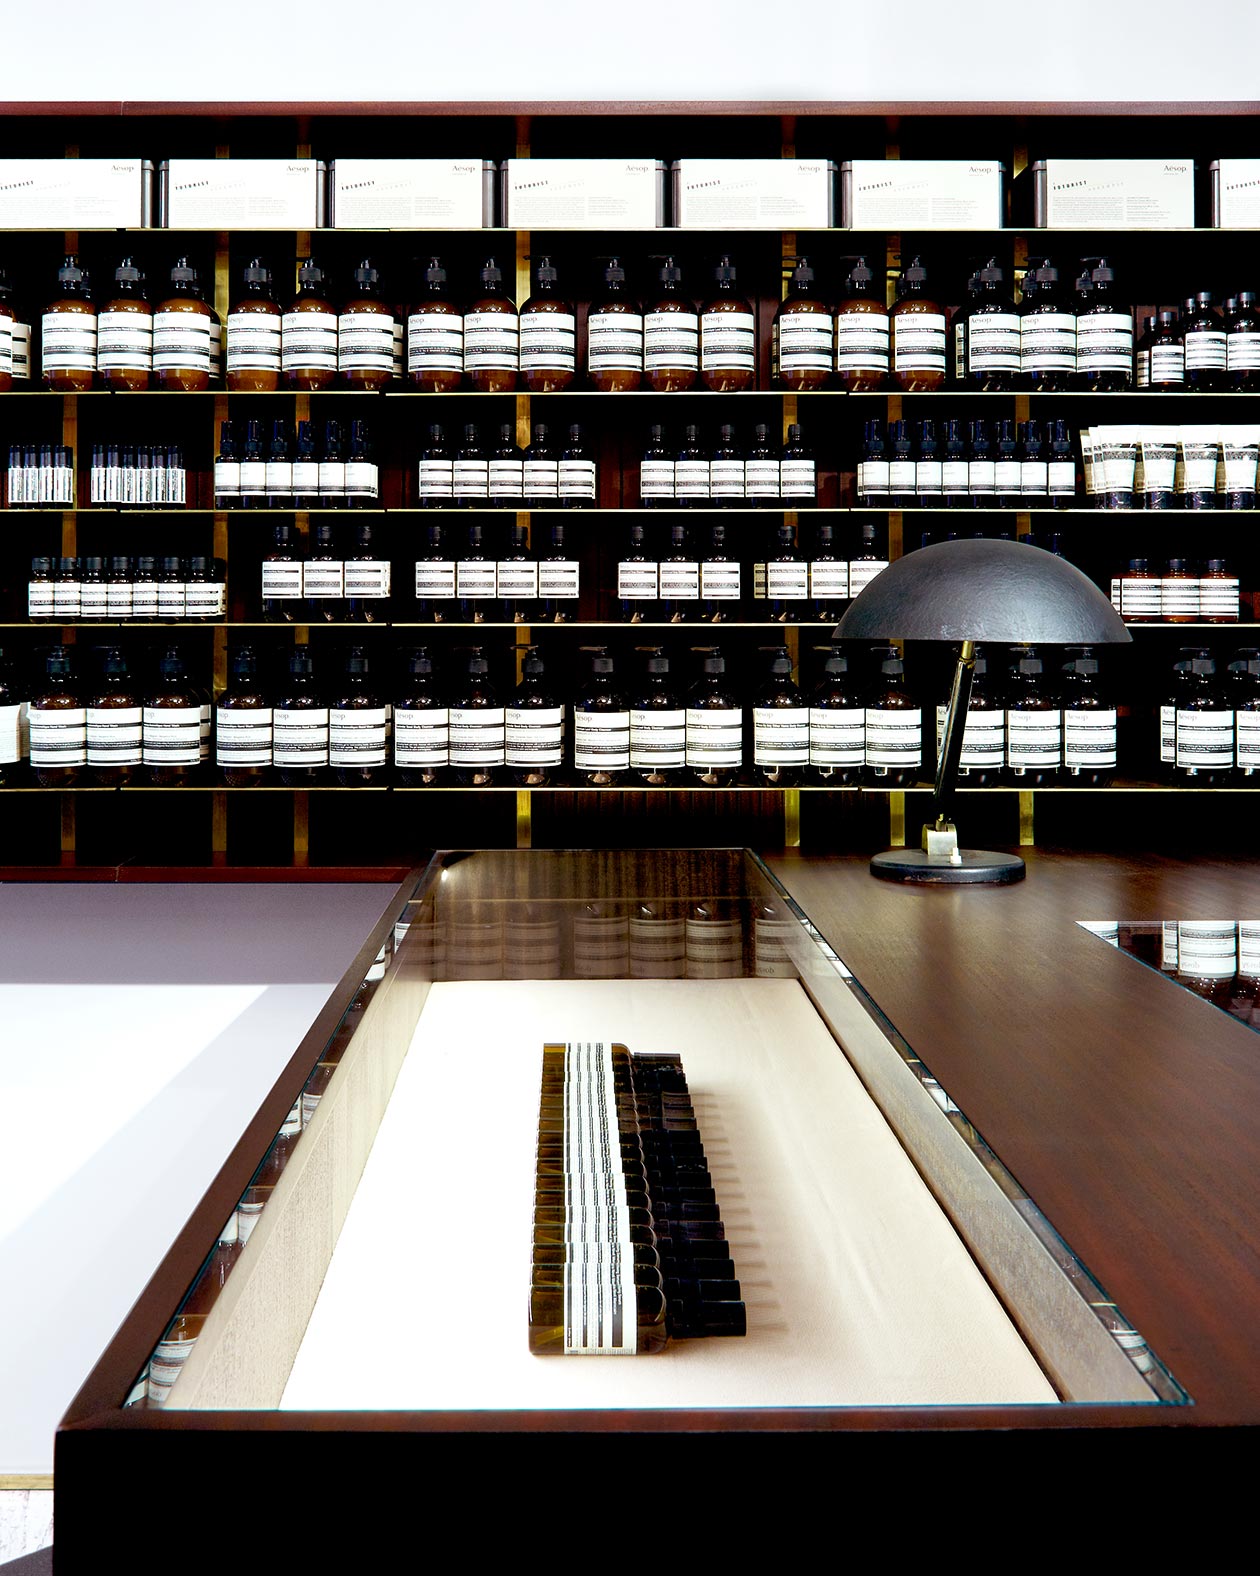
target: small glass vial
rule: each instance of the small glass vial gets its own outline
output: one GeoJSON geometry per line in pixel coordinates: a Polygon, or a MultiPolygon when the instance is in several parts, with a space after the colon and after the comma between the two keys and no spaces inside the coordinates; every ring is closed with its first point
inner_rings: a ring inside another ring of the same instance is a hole
{"type": "Polygon", "coordinates": [[[244,267],[241,292],[230,309],[226,325],[226,387],[231,392],[275,392],[280,386],[282,346],[282,312],[273,295],[271,274],[261,258],[255,257],[244,267]]]}
{"type": "Polygon", "coordinates": [[[55,610],[52,559],[44,555],[32,558],[30,578],[28,582],[28,619],[33,622],[48,622],[53,620],[55,610]]]}
{"type": "Polygon", "coordinates": [[[353,271],[353,288],[338,317],[338,371],[346,384],[353,389],[380,390],[392,380],[394,366],[394,313],[382,298],[379,273],[370,258],[364,258],[353,271]]]}
{"type": "Polygon", "coordinates": [[[946,320],[942,308],[928,292],[928,274],[920,258],[913,256],[898,282],[897,300],[890,313],[892,348],[892,380],[895,387],[906,392],[930,391],[942,387],[946,376],[946,320]]]}
{"type": "MultiPolygon", "coordinates": [[[[326,293],[324,271],[316,262],[305,259],[298,268],[298,292],[281,319],[281,368],[286,384],[294,390],[315,391],[331,388],[336,381],[338,365],[338,313],[326,293]]],[[[229,320],[229,366],[231,324],[229,320]]]]}
{"type": "Polygon", "coordinates": [[[756,341],[755,318],[750,304],[738,291],[736,269],[728,255],[723,255],[714,270],[714,292],[705,305],[700,322],[700,368],[704,387],[716,392],[734,392],[754,388],[756,377],[756,341]]]}
{"type": "Polygon", "coordinates": [[[58,558],[53,590],[54,619],[61,624],[79,620],[81,609],[81,584],[78,557],[67,557],[58,558]]]}
{"type": "Polygon", "coordinates": [[[1234,309],[1226,318],[1226,384],[1229,389],[1239,391],[1253,391],[1260,386],[1260,313],[1257,309],[1255,292],[1240,291],[1234,309]]]}
{"type": "Polygon", "coordinates": [[[407,318],[407,374],[414,387],[423,392],[452,392],[460,387],[463,377],[464,355],[464,317],[449,297],[447,290],[447,273],[438,257],[430,256],[423,274],[421,291],[407,318]]]}
{"type": "Polygon", "coordinates": [[[1186,300],[1181,326],[1181,335],[1185,358],[1185,386],[1188,392],[1215,392],[1227,387],[1227,350],[1225,326],[1213,305],[1211,292],[1198,292],[1195,296],[1186,300]]]}
{"type": "Polygon", "coordinates": [[[464,316],[464,372],[468,387],[477,392],[510,392],[516,389],[519,363],[519,322],[516,307],[503,290],[502,273],[494,258],[488,258],[479,271],[480,293],[464,316]]]}
{"type": "Polygon", "coordinates": [[[97,322],[97,368],[106,387],[123,391],[144,391],[150,387],[153,359],[153,318],[144,290],[144,275],[132,257],[125,257],[115,270],[113,290],[100,309],[97,322]]]}
{"type": "Polygon", "coordinates": [[[104,570],[104,559],[97,555],[86,555],[80,561],[80,619],[87,621],[104,620],[108,615],[108,596],[104,570]]]}
{"type": "Polygon", "coordinates": [[[91,298],[90,278],[74,254],[67,254],[57,273],[58,289],[44,310],[41,326],[41,369],[44,386],[56,391],[75,393],[91,391],[97,363],[97,317],[91,298]]]}
{"type": "Polygon", "coordinates": [[[1211,558],[1205,561],[1199,584],[1200,602],[1200,617],[1204,622],[1216,624],[1236,623],[1240,615],[1239,577],[1230,571],[1224,558],[1211,558]]]}
{"type": "Polygon", "coordinates": [[[198,391],[208,389],[211,383],[211,337],[217,316],[202,298],[197,271],[184,256],[170,270],[170,293],[156,305],[153,323],[153,365],[157,388],[169,391],[198,391]]]}
{"type": "Polygon", "coordinates": [[[1162,579],[1150,569],[1149,560],[1143,557],[1129,559],[1127,571],[1120,584],[1120,613],[1126,623],[1148,623],[1161,621],[1162,613],[1162,579]]]}
{"type": "Polygon", "coordinates": [[[587,370],[592,388],[606,392],[632,392],[641,388],[644,365],[644,319],[638,303],[627,293],[625,271],[618,256],[611,256],[602,270],[603,293],[591,306],[587,320],[587,370]]]}
{"type": "Polygon", "coordinates": [[[700,320],[694,302],[684,296],[681,289],[682,273],[671,255],[663,260],[658,276],[659,286],[656,298],[647,304],[644,317],[644,384],[655,392],[685,391],[695,387],[699,378],[700,356],[700,320]]]}
{"type": "Polygon", "coordinates": [[[776,386],[799,391],[825,388],[830,379],[833,355],[833,320],[825,302],[819,298],[814,288],[815,274],[806,257],[799,257],[792,271],[784,299],[777,311],[772,330],[771,365],[776,386]]]}
{"type": "Polygon", "coordinates": [[[542,256],[534,267],[533,293],[521,308],[519,316],[519,348],[521,381],[529,392],[553,392],[572,387],[576,371],[576,320],[571,303],[561,297],[557,288],[557,272],[549,256],[542,256]]]}

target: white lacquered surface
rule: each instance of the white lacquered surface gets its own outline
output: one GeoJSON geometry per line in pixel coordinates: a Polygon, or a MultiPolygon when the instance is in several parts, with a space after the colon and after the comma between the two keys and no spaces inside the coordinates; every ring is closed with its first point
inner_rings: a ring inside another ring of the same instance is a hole
{"type": "Polygon", "coordinates": [[[795,981],[744,979],[728,981],[499,982],[437,984],[431,990],[289,1379],[282,1405],[289,1409],[442,1410],[1042,1403],[1056,1400],[1047,1380],[795,981]],[[623,1040],[632,1051],[681,1051],[749,1314],[749,1336],[678,1343],[662,1355],[638,1358],[538,1358],[527,1351],[526,1301],[541,1043],[576,1038],[623,1040]]]}

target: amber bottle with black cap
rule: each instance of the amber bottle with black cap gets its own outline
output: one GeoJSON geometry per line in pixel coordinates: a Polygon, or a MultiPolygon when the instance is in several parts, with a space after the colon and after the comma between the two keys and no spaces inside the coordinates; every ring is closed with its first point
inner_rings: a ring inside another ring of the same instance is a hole
{"type": "Polygon", "coordinates": [[[930,391],[944,386],[946,372],[946,323],[944,311],[928,289],[928,272],[919,256],[913,256],[904,270],[898,283],[896,302],[890,312],[892,351],[892,381],[897,388],[907,392],[930,391]]]}
{"type": "Polygon", "coordinates": [[[644,319],[638,303],[627,292],[625,270],[618,256],[610,256],[602,268],[603,294],[591,306],[587,321],[587,369],[592,387],[604,392],[633,392],[641,387],[644,361],[644,319]]]}
{"type": "Polygon", "coordinates": [[[529,392],[555,392],[569,388],[574,382],[576,370],[576,322],[572,305],[559,292],[557,271],[549,256],[541,256],[535,264],[532,293],[520,310],[519,320],[521,381],[529,392]]]}
{"type": "Polygon", "coordinates": [[[448,294],[446,270],[437,256],[431,256],[423,272],[421,289],[407,319],[407,373],[412,384],[422,392],[450,392],[459,388],[463,378],[464,328],[463,316],[448,294]]]}
{"type": "Polygon", "coordinates": [[[97,367],[105,387],[123,391],[142,391],[149,389],[152,373],[153,349],[153,316],[144,291],[145,276],[132,257],[124,257],[114,271],[111,294],[101,307],[97,322],[97,367]]]}
{"type": "Polygon", "coordinates": [[[211,342],[216,316],[202,297],[197,271],[186,257],[180,257],[171,269],[169,293],[156,305],[153,327],[153,368],[157,387],[164,390],[194,392],[209,389],[211,381],[211,342]]]}
{"type": "Polygon", "coordinates": [[[97,317],[91,298],[90,278],[75,254],[68,254],[58,271],[56,291],[44,310],[41,327],[41,367],[43,384],[52,390],[75,393],[91,391],[96,367],[97,341],[97,317]]]}
{"type": "Polygon", "coordinates": [[[282,313],[273,295],[271,274],[261,258],[253,257],[244,267],[240,292],[229,310],[226,327],[226,387],[231,392],[275,392],[280,386],[282,337],[282,313]]]}
{"type": "Polygon", "coordinates": [[[671,255],[662,260],[658,275],[659,289],[655,298],[646,304],[644,318],[644,384],[655,392],[687,391],[695,387],[699,377],[699,344],[700,322],[695,303],[682,292],[682,271],[671,255]]]}
{"type": "Polygon", "coordinates": [[[778,386],[796,391],[825,388],[831,376],[833,329],[832,316],[815,289],[815,273],[804,256],[797,259],[790,276],[786,295],[777,311],[772,332],[772,374],[778,386]]]}
{"type": "Polygon", "coordinates": [[[738,290],[736,269],[729,255],[723,255],[714,269],[714,289],[704,308],[700,322],[700,360],[701,378],[705,387],[716,392],[736,392],[754,388],[756,377],[756,341],[755,318],[751,304],[738,290]]]}
{"type": "Polygon", "coordinates": [[[468,387],[477,392],[510,392],[516,390],[519,364],[519,322],[516,306],[503,290],[502,271],[492,256],[486,260],[479,272],[480,292],[464,316],[464,371],[468,387]]]}
{"type": "Polygon", "coordinates": [[[353,271],[353,287],[341,310],[338,320],[338,370],[349,388],[365,390],[380,390],[390,382],[393,374],[393,346],[394,312],[382,297],[380,274],[370,258],[364,258],[353,271]]]}
{"type": "Polygon", "coordinates": [[[336,381],[338,360],[338,317],[335,307],[326,294],[324,270],[310,259],[302,262],[298,270],[298,293],[282,317],[282,371],[287,385],[294,389],[311,391],[331,388],[336,381]]]}
{"type": "Polygon", "coordinates": [[[882,281],[877,282],[865,256],[857,256],[849,271],[834,315],[836,383],[850,392],[871,392],[883,388],[890,369],[890,319],[882,281]]]}

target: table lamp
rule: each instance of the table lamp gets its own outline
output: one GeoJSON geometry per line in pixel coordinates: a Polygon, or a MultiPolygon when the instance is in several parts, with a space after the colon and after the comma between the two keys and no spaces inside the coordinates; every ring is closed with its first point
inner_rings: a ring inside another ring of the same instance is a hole
{"type": "Polygon", "coordinates": [[[873,857],[871,873],[884,879],[936,884],[996,884],[1017,881],[1025,875],[1024,861],[1013,855],[960,849],[952,816],[977,643],[1091,645],[1131,641],[1131,635],[1109,601],[1083,573],[1057,555],[1026,544],[1003,539],[976,538],[935,544],[907,554],[876,576],[854,600],[833,633],[835,639],[948,641],[960,643],[935,781],[931,821],[924,828],[922,849],[891,849],[873,857]]]}

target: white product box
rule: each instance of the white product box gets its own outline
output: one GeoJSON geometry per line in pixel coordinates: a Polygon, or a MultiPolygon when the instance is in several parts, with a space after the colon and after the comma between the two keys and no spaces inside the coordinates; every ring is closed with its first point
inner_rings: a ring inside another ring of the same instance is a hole
{"type": "Polygon", "coordinates": [[[826,228],[835,224],[835,162],[826,159],[707,159],[687,158],[672,164],[673,224],[679,228],[744,228],[749,229],[826,228]]]}
{"type": "Polygon", "coordinates": [[[329,222],[333,227],[402,229],[421,228],[474,229],[495,225],[494,202],[497,168],[493,161],[477,159],[407,159],[337,158],[329,166],[329,222]]]}
{"type": "Polygon", "coordinates": [[[11,229],[41,228],[71,230],[141,227],[151,222],[153,164],[150,160],[132,159],[0,159],[0,227],[11,229]]]}
{"type": "Polygon", "coordinates": [[[1211,223],[1216,228],[1247,228],[1260,227],[1260,159],[1227,158],[1214,161],[1210,164],[1211,190],[1211,223]]]}
{"type": "Polygon", "coordinates": [[[323,161],[311,159],[178,159],[163,161],[159,167],[158,225],[171,229],[314,229],[324,221],[326,168],[323,161]]]}
{"type": "Polygon", "coordinates": [[[503,224],[522,229],[557,227],[605,229],[654,229],[664,223],[664,163],[654,159],[567,159],[533,158],[505,160],[503,174],[503,224]]]}
{"type": "Polygon", "coordinates": [[[1053,159],[1038,161],[1033,165],[1034,223],[1037,227],[1068,229],[1118,228],[1141,229],[1194,227],[1194,160],[1053,159]]]}
{"type": "Polygon", "coordinates": [[[1004,226],[1004,163],[996,160],[851,160],[842,164],[842,226],[855,229],[992,229],[1004,226]]]}

